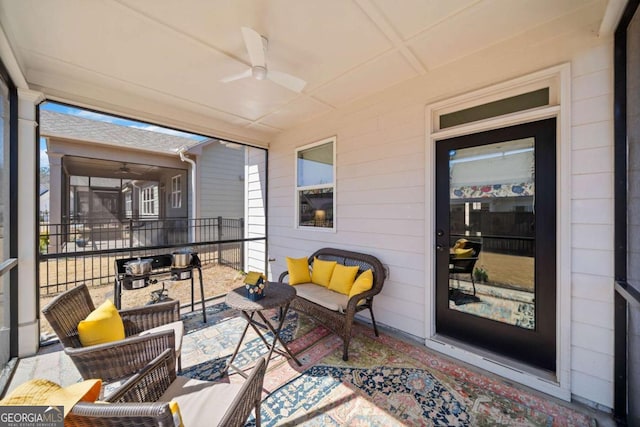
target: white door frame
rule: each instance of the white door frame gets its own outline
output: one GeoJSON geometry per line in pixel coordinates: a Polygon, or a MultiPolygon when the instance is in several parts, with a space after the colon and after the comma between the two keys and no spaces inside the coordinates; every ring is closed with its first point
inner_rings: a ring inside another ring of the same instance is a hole
{"type": "Polygon", "coordinates": [[[571,83],[570,64],[566,63],[519,78],[439,102],[427,105],[425,115],[426,132],[425,163],[426,167],[425,204],[425,223],[427,227],[425,254],[426,300],[425,327],[426,337],[425,346],[530,387],[568,401],[571,399],[571,173],[571,83]],[[552,117],[557,119],[556,151],[557,159],[557,257],[556,347],[557,351],[555,376],[498,356],[437,335],[435,324],[436,285],[435,278],[435,145],[437,140],[505,127],[552,117]],[[441,115],[539,89],[548,86],[550,90],[550,103],[546,106],[478,121],[439,130],[439,119],[441,115]]]}

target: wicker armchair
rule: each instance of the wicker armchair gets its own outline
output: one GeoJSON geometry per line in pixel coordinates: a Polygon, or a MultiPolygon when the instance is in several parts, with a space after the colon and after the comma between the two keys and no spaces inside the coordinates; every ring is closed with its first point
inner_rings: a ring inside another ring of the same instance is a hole
{"type": "MultiPolygon", "coordinates": [[[[312,265],[314,258],[325,260],[335,261],[346,266],[359,266],[359,274],[368,269],[373,271],[373,285],[371,289],[362,293],[349,298],[346,308],[342,311],[336,311],[297,295],[290,307],[295,310],[311,316],[317,319],[343,340],[343,360],[348,361],[348,353],[354,319],[355,315],[359,312],[365,310],[369,311],[375,336],[379,335],[373,311],[373,297],[381,292],[386,277],[386,273],[383,265],[378,258],[371,255],[334,248],[321,248],[308,257],[308,264],[312,265]]],[[[288,271],[284,271],[279,277],[278,281],[286,283],[288,271]]]]}
{"type": "Polygon", "coordinates": [[[65,420],[65,426],[174,426],[168,402],[172,400],[178,402],[184,426],[199,425],[233,427],[244,426],[252,410],[255,411],[256,426],[260,427],[260,410],[263,382],[266,369],[266,362],[264,358],[259,359],[246,381],[241,384],[217,383],[194,380],[176,376],[173,349],[166,349],[164,352],[105,399],[110,404],[81,402],[75,405],[65,420]]]}
{"type": "Polygon", "coordinates": [[[82,284],[59,295],[41,311],[65,347],[64,351],[72,360],[84,379],[100,378],[106,383],[123,379],[137,372],[167,348],[174,348],[178,357],[178,366],[180,367],[180,351],[184,326],[180,320],[178,300],[119,311],[124,324],[126,339],[114,342],[85,347],[80,343],[77,327],[78,323],[89,315],[95,308],[86,285],[82,284]]]}

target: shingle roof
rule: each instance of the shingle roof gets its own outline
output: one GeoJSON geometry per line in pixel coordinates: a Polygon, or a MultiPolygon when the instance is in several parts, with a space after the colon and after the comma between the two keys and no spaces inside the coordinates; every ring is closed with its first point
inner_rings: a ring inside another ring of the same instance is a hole
{"type": "Polygon", "coordinates": [[[124,126],[46,110],[40,110],[40,134],[44,137],[57,137],[85,142],[95,143],[163,153],[175,154],[176,150],[182,147],[190,147],[199,143],[198,141],[183,137],[124,126]]]}

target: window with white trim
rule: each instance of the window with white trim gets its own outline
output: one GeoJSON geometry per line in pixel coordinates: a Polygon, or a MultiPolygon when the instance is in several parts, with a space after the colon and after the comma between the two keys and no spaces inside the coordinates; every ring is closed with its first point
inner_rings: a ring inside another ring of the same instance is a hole
{"type": "Polygon", "coordinates": [[[128,218],[132,218],[133,214],[133,195],[131,189],[126,189],[124,194],[125,210],[125,217],[128,218]]]}
{"type": "Polygon", "coordinates": [[[315,143],[296,149],[296,227],[334,229],[335,197],[335,149],[336,137],[331,137],[315,143]]]}
{"type": "Polygon", "coordinates": [[[157,203],[157,197],[158,191],[156,186],[145,187],[147,188],[142,189],[141,195],[141,199],[142,215],[156,215],[157,213],[156,209],[157,203]]]}
{"type": "Polygon", "coordinates": [[[181,174],[176,176],[172,177],[171,188],[171,207],[175,209],[181,208],[182,194],[182,186],[181,181],[182,183],[181,174]]]}

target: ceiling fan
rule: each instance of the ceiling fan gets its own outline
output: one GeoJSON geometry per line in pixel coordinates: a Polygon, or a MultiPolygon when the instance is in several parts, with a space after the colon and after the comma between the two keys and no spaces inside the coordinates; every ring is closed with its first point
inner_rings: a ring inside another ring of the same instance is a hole
{"type": "Polygon", "coordinates": [[[280,71],[268,69],[266,62],[266,54],[268,47],[268,39],[252,29],[247,27],[242,27],[241,29],[252,67],[243,72],[221,79],[221,82],[226,83],[245,78],[252,77],[258,80],[262,80],[267,79],[286,88],[295,92],[300,93],[306,84],[306,81],[286,73],[280,71]]]}
{"type": "Polygon", "coordinates": [[[116,174],[121,175],[142,175],[142,173],[135,171],[128,167],[126,162],[123,162],[121,167],[113,172],[116,174]]]}

